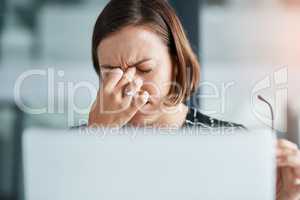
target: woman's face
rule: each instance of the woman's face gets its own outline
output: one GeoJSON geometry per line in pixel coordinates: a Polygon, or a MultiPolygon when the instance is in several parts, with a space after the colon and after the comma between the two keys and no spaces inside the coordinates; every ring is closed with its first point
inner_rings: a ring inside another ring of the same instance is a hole
{"type": "Polygon", "coordinates": [[[118,67],[125,71],[131,68],[136,68],[135,78],[139,77],[144,81],[144,85],[142,86],[141,90],[147,91],[150,95],[150,102],[143,106],[132,119],[130,122],[137,123],[144,123],[160,116],[164,108],[163,100],[168,94],[172,82],[172,60],[167,47],[157,34],[141,26],[138,27],[128,26],[106,38],[99,45],[97,54],[100,66],[101,75],[103,78],[108,71],[118,67]]]}

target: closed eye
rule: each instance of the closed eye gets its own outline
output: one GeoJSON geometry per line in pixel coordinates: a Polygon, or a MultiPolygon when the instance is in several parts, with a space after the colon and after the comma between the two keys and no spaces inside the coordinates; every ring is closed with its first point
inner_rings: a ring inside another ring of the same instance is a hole
{"type": "Polygon", "coordinates": [[[136,69],[140,72],[144,74],[149,73],[151,73],[155,67],[154,67],[153,63],[149,62],[145,62],[147,63],[141,63],[140,65],[136,65],[136,69]]]}
{"type": "Polygon", "coordinates": [[[142,74],[146,74],[149,73],[153,71],[153,69],[141,69],[137,68],[139,72],[144,73],[142,74]]]}
{"type": "MultiPolygon", "coordinates": [[[[137,67],[136,68],[137,70],[142,73],[149,73],[154,70],[152,69],[141,69],[137,67]]],[[[121,67],[109,66],[103,66],[102,68],[109,70],[117,69],[117,68],[121,69],[121,67]]]]}
{"type": "MultiPolygon", "coordinates": [[[[147,74],[152,72],[154,68],[155,64],[155,63],[156,62],[151,59],[145,59],[143,60],[142,60],[131,65],[128,65],[128,68],[132,67],[136,67],[137,71],[138,71],[143,74],[147,74]]],[[[105,68],[103,69],[111,70],[119,68],[119,69],[123,70],[121,66],[104,65],[100,65],[100,67],[105,68]]]]}
{"type": "Polygon", "coordinates": [[[114,66],[110,66],[106,65],[104,66],[102,66],[102,68],[107,69],[112,69],[110,70],[114,69],[118,69],[117,68],[121,69],[121,67],[114,66]]]}

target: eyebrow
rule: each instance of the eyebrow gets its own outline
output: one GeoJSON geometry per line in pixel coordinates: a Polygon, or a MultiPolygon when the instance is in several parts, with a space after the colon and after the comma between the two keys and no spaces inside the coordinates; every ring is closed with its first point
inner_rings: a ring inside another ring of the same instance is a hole
{"type": "MultiPolygon", "coordinates": [[[[128,68],[132,67],[136,65],[139,65],[145,62],[152,60],[153,59],[147,58],[145,59],[143,59],[135,63],[128,66],[128,68]]],[[[105,68],[121,68],[121,66],[114,66],[106,64],[102,65],[100,65],[100,67],[105,68]]]]}

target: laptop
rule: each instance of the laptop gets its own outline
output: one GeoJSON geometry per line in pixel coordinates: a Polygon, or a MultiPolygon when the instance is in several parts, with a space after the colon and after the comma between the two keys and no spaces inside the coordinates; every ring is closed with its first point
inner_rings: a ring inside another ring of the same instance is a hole
{"type": "Polygon", "coordinates": [[[93,130],[89,129],[65,130],[30,129],[25,131],[23,138],[23,164],[25,199],[30,200],[175,200],[218,200],[222,199],[229,200],[273,200],[275,191],[275,138],[271,131],[265,130],[246,131],[238,129],[233,131],[222,131],[200,130],[191,128],[169,131],[154,129],[141,129],[125,128],[121,130],[113,129],[93,130]]]}

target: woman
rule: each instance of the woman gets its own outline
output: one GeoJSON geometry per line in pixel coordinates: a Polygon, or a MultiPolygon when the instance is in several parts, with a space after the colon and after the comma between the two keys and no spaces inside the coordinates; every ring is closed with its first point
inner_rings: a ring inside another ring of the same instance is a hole
{"type": "MultiPolygon", "coordinates": [[[[134,126],[171,127],[200,126],[209,128],[218,127],[242,127],[244,126],[214,119],[202,114],[194,108],[187,107],[184,103],[197,88],[199,81],[199,73],[200,67],[196,57],[191,48],[178,17],[166,0],[111,0],[97,19],[94,29],[92,41],[92,53],[94,67],[100,78],[100,88],[95,102],[90,112],[89,119],[89,126],[121,127],[129,125],[134,126]]],[[[296,145],[285,140],[279,140],[277,146],[277,155],[278,171],[282,175],[278,177],[277,193],[278,199],[293,200],[300,199],[300,187],[295,182],[300,175],[300,154],[296,145]]]]}

